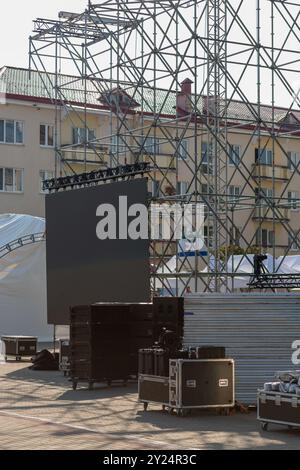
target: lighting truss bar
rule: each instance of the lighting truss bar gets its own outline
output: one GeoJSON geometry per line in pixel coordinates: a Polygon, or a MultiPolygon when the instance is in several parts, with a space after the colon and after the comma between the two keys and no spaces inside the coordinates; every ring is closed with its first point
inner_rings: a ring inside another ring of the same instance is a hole
{"type": "Polygon", "coordinates": [[[1,247],[0,248],[0,259],[3,258],[10,253],[18,249],[28,245],[36,243],[45,241],[45,234],[44,232],[40,232],[21,237],[1,247]]]}
{"type": "Polygon", "coordinates": [[[59,21],[44,19],[38,19],[34,21],[34,32],[40,34],[55,34],[58,28],[61,33],[67,34],[71,37],[81,38],[86,37],[94,40],[106,38],[110,35],[100,29],[99,30],[99,26],[94,25],[86,25],[82,23],[80,24],[73,22],[63,21],[59,21]]]}
{"type": "Polygon", "coordinates": [[[140,163],[130,164],[107,169],[94,171],[87,173],[77,174],[43,181],[43,191],[58,192],[59,190],[90,186],[102,182],[123,180],[127,179],[131,179],[139,175],[143,176],[146,173],[150,172],[149,163],[140,162],[140,163]]]}
{"type": "Polygon", "coordinates": [[[263,274],[259,276],[253,275],[248,285],[249,289],[264,289],[268,288],[273,289],[283,289],[300,288],[300,274],[263,274]]]}

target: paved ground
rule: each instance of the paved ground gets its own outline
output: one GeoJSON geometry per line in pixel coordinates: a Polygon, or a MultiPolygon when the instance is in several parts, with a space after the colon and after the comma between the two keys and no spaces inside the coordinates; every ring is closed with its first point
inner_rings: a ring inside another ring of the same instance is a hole
{"type": "Polygon", "coordinates": [[[249,415],[237,414],[225,418],[212,412],[202,412],[188,418],[179,418],[161,412],[159,407],[154,406],[146,413],[137,402],[136,386],[104,388],[100,386],[91,392],[80,388],[75,392],[71,390],[70,383],[58,372],[35,372],[28,370],[28,364],[0,363],[0,449],[145,449],[149,450],[190,449],[300,449],[300,431],[293,431],[274,426],[268,433],[262,433],[253,412],[249,415]]]}

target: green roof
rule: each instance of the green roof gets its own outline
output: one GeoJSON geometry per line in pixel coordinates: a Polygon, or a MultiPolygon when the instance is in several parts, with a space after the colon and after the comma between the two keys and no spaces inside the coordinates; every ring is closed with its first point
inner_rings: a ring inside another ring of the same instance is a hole
{"type": "MultiPolygon", "coordinates": [[[[55,100],[55,74],[51,73],[32,71],[25,69],[13,67],[4,67],[0,69],[0,93],[19,98],[39,100],[46,99],[55,100]]],[[[124,84],[123,90],[137,102],[140,106],[133,109],[139,111],[169,115],[174,115],[176,104],[176,92],[162,89],[155,89],[147,87],[132,87],[124,84]],[[156,103],[156,110],[154,110],[154,103],[156,103]]],[[[83,105],[85,102],[85,90],[84,83],[79,76],[59,75],[59,88],[61,91],[61,98],[67,103],[83,105]]],[[[255,121],[255,115],[257,111],[257,104],[250,104],[235,100],[231,100],[228,104],[227,117],[233,121],[238,122],[250,123],[255,121]]],[[[111,86],[110,82],[103,80],[91,79],[87,81],[87,106],[101,108],[101,104],[99,100],[102,92],[111,90],[111,86]]],[[[261,105],[260,111],[262,120],[266,122],[271,123],[273,119],[271,106],[265,105],[261,105]]],[[[281,107],[275,109],[275,122],[280,122],[286,118],[289,110],[281,107]]],[[[204,114],[205,99],[200,97],[198,101],[198,110],[199,114],[204,114]]],[[[294,110],[289,112],[300,122],[300,111],[294,110]]],[[[196,99],[193,94],[192,99],[196,99]]]]}
{"type": "MultiPolygon", "coordinates": [[[[37,98],[55,100],[55,74],[51,73],[32,71],[25,69],[10,67],[3,67],[0,71],[0,94],[23,96],[29,98],[37,98]]],[[[59,75],[59,86],[61,93],[61,98],[66,102],[84,104],[85,100],[85,89],[84,84],[80,77],[64,75],[59,75]]],[[[154,113],[154,93],[153,89],[142,87],[138,88],[125,86],[124,88],[127,94],[131,96],[140,104],[145,112],[154,113]]],[[[175,114],[174,108],[176,104],[176,93],[165,90],[157,89],[155,95],[157,112],[164,114],[175,114]]],[[[99,100],[102,92],[109,91],[111,86],[108,82],[92,79],[94,80],[87,80],[87,105],[101,107],[99,100]]]]}

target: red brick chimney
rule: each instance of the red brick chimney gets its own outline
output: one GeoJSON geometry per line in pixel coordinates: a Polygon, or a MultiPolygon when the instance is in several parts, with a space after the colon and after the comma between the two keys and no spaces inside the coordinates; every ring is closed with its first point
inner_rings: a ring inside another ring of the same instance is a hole
{"type": "Polygon", "coordinates": [[[186,78],[181,84],[181,90],[177,95],[177,104],[176,102],[177,112],[180,114],[190,114],[192,110],[191,98],[192,94],[192,84],[193,82],[188,78],[186,78]]]}

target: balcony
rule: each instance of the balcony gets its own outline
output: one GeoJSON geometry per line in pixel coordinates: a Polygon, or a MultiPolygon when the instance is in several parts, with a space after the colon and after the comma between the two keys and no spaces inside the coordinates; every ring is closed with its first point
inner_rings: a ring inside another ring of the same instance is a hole
{"type": "Polygon", "coordinates": [[[108,158],[107,149],[103,148],[100,148],[95,151],[91,149],[87,149],[85,154],[85,149],[80,147],[74,148],[71,147],[65,150],[62,148],[61,152],[62,154],[62,158],[66,161],[72,163],[83,164],[88,163],[86,164],[96,165],[94,164],[104,165],[108,158]]]}
{"type": "Polygon", "coordinates": [[[289,221],[291,217],[291,211],[289,208],[279,207],[275,207],[273,212],[272,208],[271,208],[267,206],[262,206],[264,207],[257,207],[254,212],[252,218],[253,220],[257,220],[262,221],[260,220],[269,221],[273,221],[273,215],[274,217],[274,221],[277,222],[289,221]]]}
{"type": "Polygon", "coordinates": [[[272,179],[279,181],[288,181],[289,177],[289,171],[287,167],[278,165],[270,166],[272,165],[253,164],[252,167],[252,172],[253,178],[272,179]]]}

